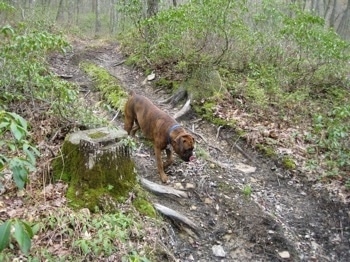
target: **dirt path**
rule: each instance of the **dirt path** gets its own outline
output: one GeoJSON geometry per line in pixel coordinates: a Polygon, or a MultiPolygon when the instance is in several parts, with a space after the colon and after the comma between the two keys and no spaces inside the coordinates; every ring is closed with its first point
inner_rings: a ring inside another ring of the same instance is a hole
{"type": "MultiPolygon", "coordinates": [[[[197,162],[188,164],[176,158],[175,163],[167,172],[170,176],[170,186],[186,189],[190,196],[187,200],[153,196],[154,201],[174,209],[192,219],[201,229],[198,236],[189,231],[169,223],[167,230],[169,238],[164,240],[169,252],[174,254],[179,261],[348,261],[350,254],[350,208],[331,201],[322,192],[312,187],[301,174],[292,173],[281,169],[255,152],[245,149],[250,156],[256,160],[254,164],[232,148],[233,130],[223,129],[217,139],[217,127],[193,116],[181,122],[185,127],[202,135],[206,141],[197,136],[197,162]],[[243,195],[244,187],[247,190],[252,189],[251,197],[243,195]]],[[[92,49],[80,45],[75,48],[75,56],[67,58],[66,68],[70,73],[75,72],[73,80],[78,82],[87,81],[77,67],[77,62],[88,59],[108,69],[111,74],[120,80],[125,89],[131,89],[146,96],[156,103],[168,97],[162,90],[157,92],[148,85],[142,87],[141,82],[146,78],[138,72],[123,65],[112,66],[123,59],[116,47],[111,45],[92,49]]],[[[152,148],[144,144],[142,139],[137,140],[138,149],[134,155],[139,175],[160,184],[157,173],[152,148]]],[[[158,106],[172,115],[179,109],[164,105],[158,106]]],[[[116,119],[117,127],[122,127],[123,118],[116,119]]],[[[242,141],[241,147],[246,148],[242,141]]]]}

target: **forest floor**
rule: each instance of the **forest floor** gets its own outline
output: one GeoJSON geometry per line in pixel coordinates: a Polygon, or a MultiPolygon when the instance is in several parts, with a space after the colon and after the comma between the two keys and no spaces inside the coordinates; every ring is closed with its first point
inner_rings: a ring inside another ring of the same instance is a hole
{"type": "MultiPolygon", "coordinates": [[[[167,170],[170,180],[168,186],[187,191],[189,198],[180,199],[172,197],[152,195],[152,201],[162,204],[179,212],[195,222],[199,229],[198,234],[169,219],[167,230],[163,237],[164,244],[169,252],[168,261],[329,261],[348,261],[350,254],[350,209],[348,205],[330,198],[329,194],[322,188],[314,187],[301,172],[296,173],[284,169],[245,144],[244,140],[236,142],[251,159],[244,156],[234,148],[231,142],[235,136],[233,129],[222,128],[218,134],[218,127],[201,119],[193,113],[179,121],[186,129],[194,131],[196,142],[197,160],[188,164],[175,157],[175,163],[167,170]]],[[[118,79],[124,88],[146,96],[162,109],[172,115],[180,109],[169,105],[158,103],[171,95],[161,90],[156,90],[149,84],[142,84],[146,76],[138,71],[123,64],[114,66],[124,59],[116,44],[106,43],[97,47],[80,41],[74,41],[74,53],[65,55],[57,55],[51,58],[50,62],[53,69],[58,75],[71,75],[69,80],[85,88],[84,97],[89,103],[96,104],[101,98],[92,81],[79,68],[79,63],[88,60],[107,69],[109,73],[118,79]]],[[[156,183],[161,183],[156,168],[152,147],[142,139],[140,134],[136,139],[137,149],[133,155],[139,176],[146,178],[156,183]]],[[[119,114],[114,125],[119,128],[123,128],[123,115],[119,114]]],[[[62,192],[64,185],[53,185],[56,190],[62,192]]],[[[107,115],[109,121],[114,115],[107,115]]],[[[55,201],[60,202],[56,195],[55,201]]]]}

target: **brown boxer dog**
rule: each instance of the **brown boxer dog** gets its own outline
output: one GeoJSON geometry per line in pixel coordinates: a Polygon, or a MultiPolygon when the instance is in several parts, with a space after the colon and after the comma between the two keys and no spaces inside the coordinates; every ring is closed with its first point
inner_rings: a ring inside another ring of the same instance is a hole
{"type": "Polygon", "coordinates": [[[193,152],[195,142],[193,137],[171,117],[166,113],[157,107],[147,98],[141,95],[136,94],[134,91],[131,91],[125,106],[125,117],[124,128],[130,136],[134,136],[137,130],[141,129],[145,137],[149,139],[153,142],[157,165],[157,168],[162,182],[166,184],[168,178],[163,169],[167,167],[173,162],[172,149],[179,155],[181,159],[187,162],[191,161],[194,157],[193,152]],[[161,154],[162,150],[166,150],[167,160],[163,164],[161,154]]]}

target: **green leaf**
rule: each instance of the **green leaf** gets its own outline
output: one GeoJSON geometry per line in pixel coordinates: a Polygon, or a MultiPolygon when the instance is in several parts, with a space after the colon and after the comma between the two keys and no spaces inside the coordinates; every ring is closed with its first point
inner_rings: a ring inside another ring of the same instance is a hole
{"type": "Polygon", "coordinates": [[[17,124],[14,122],[12,122],[10,126],[10,128],[11,132],[16,139],[17,140],[21,140],[23,136],[23,134],[22,130],[19,129],[17,124]]]}
{"type": "Polygon", "coordinates": [[[7,220],[7,221],[3,223],[0,227],[0,251],[4,250],[8,245],[9,243],[10,238],[11,220],[7,220]]]}
{"type": "Polygon", "coordinates": [[[22,252],[27,255],[28,254],[31,247],[31,241],[30,236],[26,229],[25,223],[24,223],[17,220],[15,222],[15,228],[14,237],[19,245],[22,252]]]}
{"type": "Polygon", "coordinates": [[[28,234],[29,238],[32,238],[34,235],[33,231],[31,226],[26,223],[22,221],[21,222],[21,223],[24,228],[28,234]]]}
{"type": "Polygon", "coordinates": [[[18,165],[13,165],[15,166],[10,166],[10,168],[13,173],[13,178],[16,184],[16,185],[19,189],[23,189],[27,180],[27,175],[28,173],[26,169],[22,166],[18,165]]]}
{"type": "Polygon", "coordinates": [[[37,233],[38,233],[41,228],[41,225],[38,223],[34,225],[31,227],[31,229],[33,233],[33,235],[37,233]]]}

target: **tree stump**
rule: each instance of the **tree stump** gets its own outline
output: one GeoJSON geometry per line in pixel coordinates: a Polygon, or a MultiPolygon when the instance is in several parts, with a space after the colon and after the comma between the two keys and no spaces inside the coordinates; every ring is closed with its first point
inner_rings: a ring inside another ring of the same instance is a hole
{"type": "Polygon", "coordinates": [[[99,210],[110,212],[115,210],[117,201],[125,199],[129,192],[134,186],[136,182],[136,175],[134,171],[134,164],[130,157],[130,148],[121,141],[128,136],[124,130],[118,130],[114,128],[103,127],[94,129],[76,132],[66,137],[62,149],[62,156],[57,159],[54,164],[54,178],[61,179],[69,183],[67,194],[67,200],[72,207],[79,208],[87,208],[93,212],[99,210]]]}

